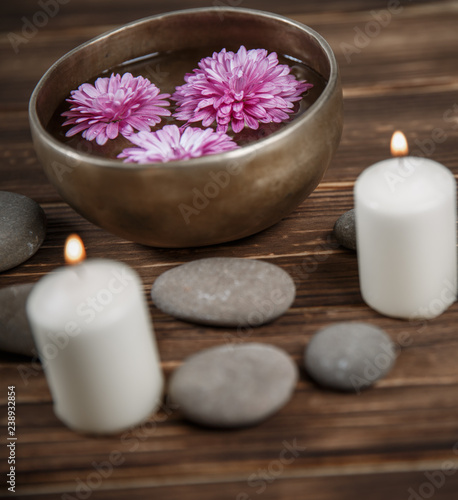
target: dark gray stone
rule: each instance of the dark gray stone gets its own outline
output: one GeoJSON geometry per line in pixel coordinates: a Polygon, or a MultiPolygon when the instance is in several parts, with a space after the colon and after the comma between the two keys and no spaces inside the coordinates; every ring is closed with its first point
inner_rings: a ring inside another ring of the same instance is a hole
{"type": "Polygon", "coordinates": [[[393,366],[397,356],[397,350],[390,338],[382,329],[365,323],[347,322],[349,323],[338,323],[318,331],[312,338],[306,349],[304,358],[306,370],[313,379],[320,384],[331,388],[358,392],[362,389],[369,386],[387,374],[393,366]]]}
{"type": "Polygon", "coordinates": [[[333,229],[335,237],[339,244],[349,249],[355,250],[357,249],[356,238],[355,211],[352,209],[342,215],[336,222],[333,229]]]}
{"type": "Polygon", "coordinates": [[[285,312],[293,303],[295,296],[295,286],[291,277],[278,266],[265,262],[251,259],[231,258],[209,258],[194,261],[174,268],[164,273],[155,281],[151,292],[153,301],[158,308],[175,317],[192,322],[222,326],[256,326],[273,320],[285,312]]]}
{"type": "Polygon", "coordinates": [[[25,284],[23,285],[17,285],[0,289],[0,349],[2,350],[25,355],[32,357],[37,355],[33,338],[29,323],[26,314],[26,302],[30,292],[34,284],[25,284]]]}
{"type": "Polygon", "coordinates": [[[10,269],[22,263],[34,255],[41,245],[46,235],[46,217],[44,212],[40,206],[33,200],[25,196],[0,190],[0,272],[10,269]]]}
{"type": "Polygon", "coordinates": [[[298,377],[298,369],[290,357],[283,351],[273,346],[256,343],[226,345],[207,349],[189,357],[172,375],[169,386],[169,394],[172,402],[177,405],[184,415],[193,422],[214,427],[235,427],[251,425],[265,419],[283,407],[289,400],[295,388],[298,377]]]}

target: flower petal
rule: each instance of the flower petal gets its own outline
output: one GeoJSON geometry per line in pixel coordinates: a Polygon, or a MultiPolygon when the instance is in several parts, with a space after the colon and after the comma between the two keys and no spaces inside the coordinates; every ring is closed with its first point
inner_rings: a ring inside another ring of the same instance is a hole
{"type": "Polygon", "coordinates": [[[202,58],[194,72],[185,75],[185,84],[176,88],[172,98],[177,103],[177,109],[173,115],[176,119],[191,122],[201,121],[204,126],[210,126],[216,114],[218,126],[216,130],[226,132],[230,122],[235,133],[240,132],[246,124],[253,129],[257,128],[260,122],[265,123],[283,121],[289,119],[295,102],[301,99],[302,94],[314,85],[298,80],[290,72],[289,66],[279,63],[277,54],[273,52],[269,54],[265,49],[247,49],[242,45],[236,53],[224,49],[210,57],[202,58]],[[204,112],[210,107],[214,108],[214,116],[204,112]]]}
{"type": "Polygon", "coordinates": [[[119,126],[117,122],[109,122],[106,128],[106,133],[109,139],[115,139],[118,135],[119,126]]]}
{"type": "Polygon", "coordinates": [[[125,163],[139,163],[166,162],[174,160],[180,160],[198,157],[205,155],[219,153],[231,150],[238,147],[236,143],[228,136],[224,133],[208,128],[204,130],[198,128],[188,127],[182,130],[175,125],[167,125],[156,132],[140,132],[129,137],[129,140],[138,147],[126,148],[118,155],[118,158],[123,158],[125,163]]]}
{"type": "Polygon", "coordinates": [[[123,134],[132,133],[133,129],[150,131],[151,126],[155,125],[161,121],[161,116],[171,116],[171,111],[165,108],[171,104],[166,100],[171,94],[160,94],[160,90],[147,79],[140,76],[134,77],[129,73],[122,74],[113,74],[109,77],[99,77],[94,84],[84,83],[77,90],[73,90],[69,99],[70,109],[61,115],[68,118],[63,125],[81,124],[67,131],[67,136],[71,136],[83,131],[83,137],[88,140],[96,139],[98,144],[105,144],[107,140],[116,138],[121,130],[123,134]]]}

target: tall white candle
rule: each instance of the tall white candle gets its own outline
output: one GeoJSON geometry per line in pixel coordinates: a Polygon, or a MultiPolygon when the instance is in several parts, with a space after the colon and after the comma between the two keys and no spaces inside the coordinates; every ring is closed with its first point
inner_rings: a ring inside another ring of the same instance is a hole
{"type": "Polygon", "coordinates": [[[53,399],[55,412],[62,421],[74,430],[93,433],[114,433],[138,424],[147,419],[159,404],[163,388],[163,377],[151,322],[140,279],[132,269],[123,263],[102,259],[89,259],[81,264],[59,269],[41,279],[32,290],[27,303],[27,312],[53,399]]]}
{"type": "Polygon", "coordinates": [[[358,178],[354,188],[358,262],[361,293],[366,303],[375,310],[385,315],[404,319],[423,318],[432,318],[439,315],[456,300],[457,276],[456,217],[456,182],[451,172],[441,164],[425,158],[398,157],[376,163],[364,171],[358,178]]]}

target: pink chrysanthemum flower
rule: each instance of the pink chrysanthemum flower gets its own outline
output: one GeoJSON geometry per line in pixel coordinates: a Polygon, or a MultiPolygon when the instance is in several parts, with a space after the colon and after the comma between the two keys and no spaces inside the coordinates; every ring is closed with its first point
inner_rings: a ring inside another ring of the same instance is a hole
{"type": "Polygon", "coordinates": [[[286,65],[279,64],[276,52],[269,53],[263,49],[246,50],[242,45],[237,53],[224,50],[202,60],[198,63],[199,68],[185,75],[186,84],[176,88],[172,98],[178,103],[177,112],[173,115],[180,120],[185,120],[189,123],[202,121],[203,126],[208,127],[216,120],[218,131],[226,132],[231,122],[233,132],[238,133],[244,128],[245,124],[252,129],[257,130],[260,123],[281,122],[287,119],[292,111],[293,103],[301,99],[301,94],[314,85],[298,80],[290,73],[290,68],[286,65]]]}
{"type": "Polygon", "coordinates": [[[135,131],[147,131],[161,121],[161,116],[171,116],[171,111],[162,108],[171,105],[166,99],[170,97],[170,94],[159,94],[160,90],[147,79],[140,76],[134,77],[129,73],[124,73],[122,77],[118,74],[96,80],[94,85],[87,83],[80,85],[78,89],[71,92],[71,97],[67,100],[71,105],[70,110],[61,114],[67,118],[63,125],[75,125],[66,134],[67,138],[81,132],[83,137],[90,141],[96,139],[97,144],[103,145],[110,139],[114,139],[120,134],[127,137],[135,131]]]}
{"type": "Polygon", "coordinates": [[[118,158],[125,158],[124,162],[137,163],[144,163],[167,162],[175,160],[181,160],[199,157],[223,152],[238,148],[237,144],[229,136],[224,133],[215,131],[210,128],[203,130],[199,128],[188,127],[183,131],[175,125],[167,125],[155,132],[146,132],[142,131],[129,137],[129,140],[139,147],[133,148],[126,148],[118,156],[118,158]]]}

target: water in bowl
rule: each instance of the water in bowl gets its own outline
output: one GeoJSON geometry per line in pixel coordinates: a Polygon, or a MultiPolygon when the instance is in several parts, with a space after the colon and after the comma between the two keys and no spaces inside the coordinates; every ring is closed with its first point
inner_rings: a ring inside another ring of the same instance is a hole
{"type": "MultiPolygon", "coordinates": [[[[151,54],[129,61],[108,69],[93,78],[90,83],[94,82],[99,76],[106,77],[114,73],[124,73],[129,72],[136,76],[143,76],[159,87],[162,93],[173,94],[176,87],[184,84],[184,74],[192,72],[202,58],[210,56],[217,48],[203,48],[198,50],[191,49],[151,54]]],[[[304,94],[301,100],[295,103],[294,111],[286,122],[261,124],[257,130],[253,130],[247,127],[235,135],[229,127],[228,135],[232,136],[240,147],[267,137],[277,131],[308,110],[313,103],[317,100],[326,85],[326,80],[319,74],[304,63],[287,55],[279,55],[279,62],[290,66],[292,74],[299,80],[304,80],[315,85],[304,94]]],[[[80,133],[72,137],[66,137],[65,133],[72,127],[62,125],[66,119],[60,115],[69,109],[69,103],[64,100],[55,111],[48,125],[47,129],[55,138],[80,152],[84,152],[113,159],[125,148],[133,145],[127,139],[121,136],[100,146],[94,141],[89,142],[83,138],[80,133]]],[[[171,116],[162,118],[161,122],[151,130],[157,130],[168,124],[184,125],[184,121],[179,121],[171,116]]],[[[173,113],[176,107],[172,100],[169,108],[173,113]]],[[[197,122],[191,125],[195,127],[202,127],[201,123],[197,122]]],[[[215,123],[212,128],[217,128],[215,123]]]]}

